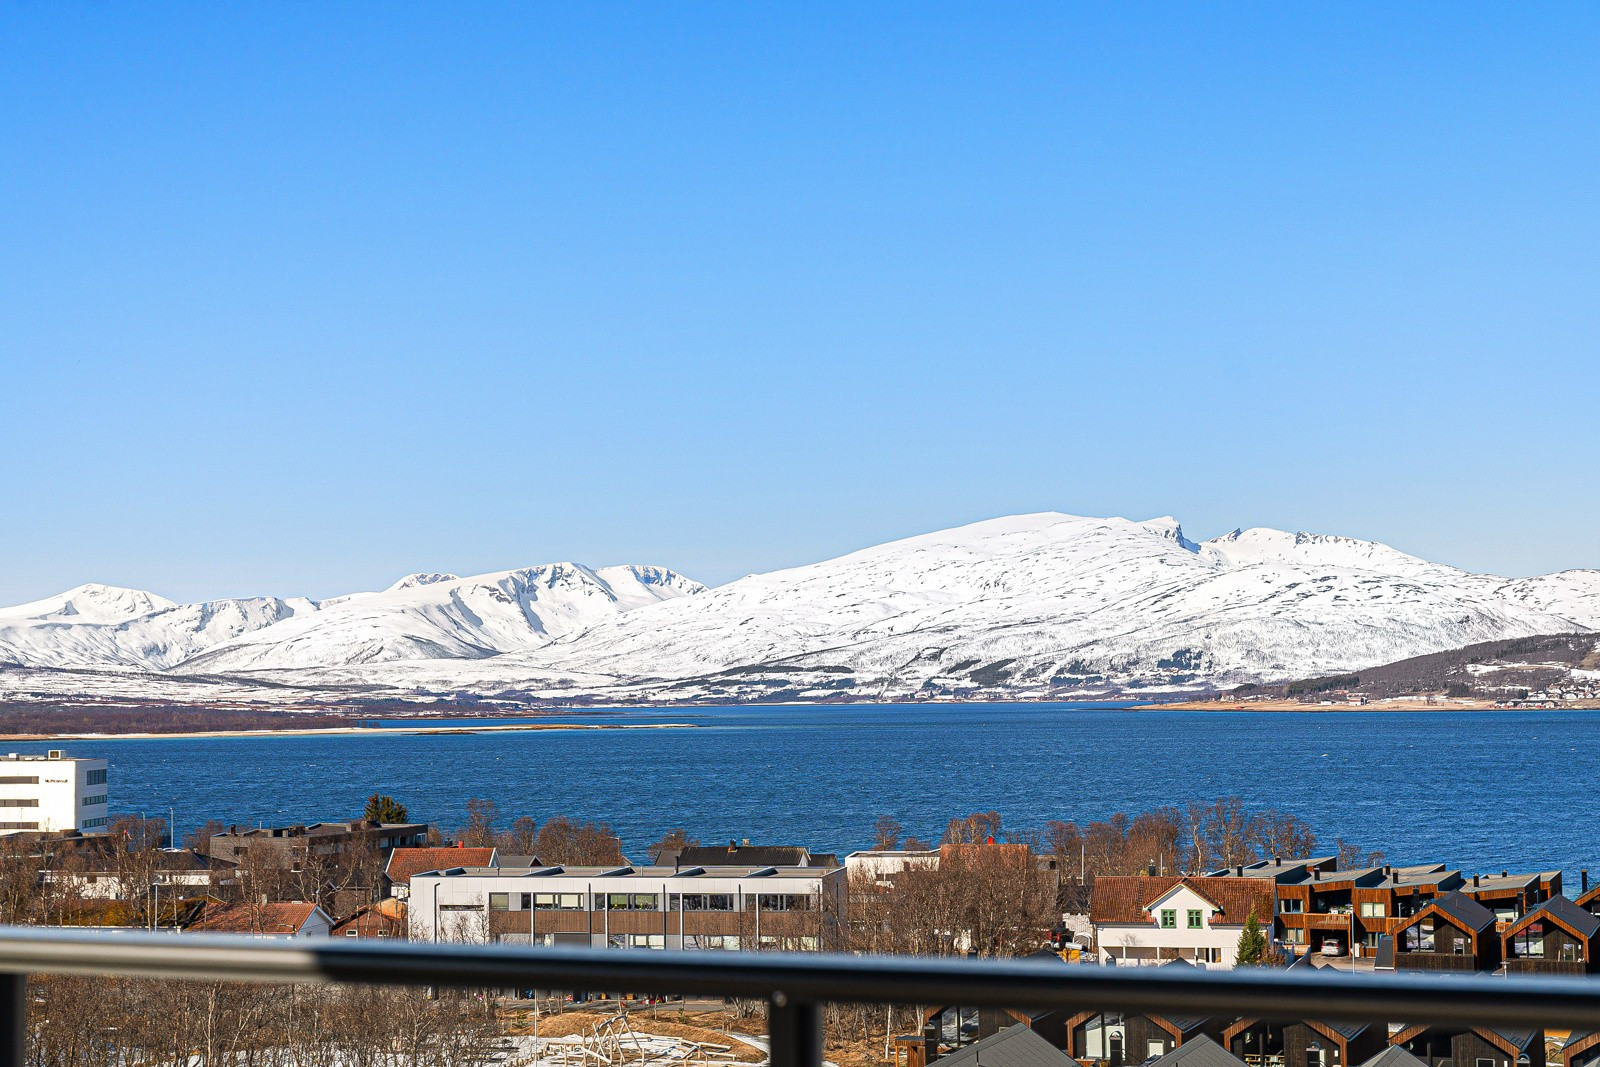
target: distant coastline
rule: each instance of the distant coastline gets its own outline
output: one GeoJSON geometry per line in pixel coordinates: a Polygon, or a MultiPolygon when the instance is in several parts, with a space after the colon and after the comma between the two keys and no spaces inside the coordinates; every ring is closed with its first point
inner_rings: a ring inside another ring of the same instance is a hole
{"type": "Polygon", "coordinates": [[[690,723],[660,723],[638,724],[616,723],[579,724],[533,723],[466,725],[440,725],[436,723],[420,722],[411,726],[353,726],[176,731],[168,732],[97,732],[0,734],[0,740],[18,742],[111,740],[133,740],[276,737],[474,734],[497,732],[595,730],[687,729],[695,726],[690,723]]]}
{"type": "Polygon", "coordinates": [[[1438,697],[1431,703],[1421,698],[1392,698],[1371,700],[1360,704],[1341,701],[1327,702],[1305,702],[1289,699],[1239,701],[1208,699],[1142,704],[1129,707],[1128,711],[1182,711],[1286,713],[1369,712],[1444,713],[1504,710],[1600,710],[1600,701],[1576,701],[1564,703],[1560,707],[1537,709],[1497,708],[1493,701],[1438,697]]]}

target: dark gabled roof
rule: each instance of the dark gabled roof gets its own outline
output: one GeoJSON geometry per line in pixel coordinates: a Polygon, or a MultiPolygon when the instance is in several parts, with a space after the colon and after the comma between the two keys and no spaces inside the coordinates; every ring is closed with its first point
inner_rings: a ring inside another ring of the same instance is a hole
{"type": "Polygon", "coordinates": [[[937,1062],[950,1067],[1050,1067],[1078,1067],[1076,1062],[1025,1025],[1018,1023],[986,1038],[941,1057],[937,1062]]]}
{"type": "Polygon", "coordinates": [[[1317,1020],[1317,1025],[1340,1036],[1347,1041],[1357,1036],[1369,1028],[1370,1024],[1362,1023],[1334,1023],[1317,1020]]]}
{"type": "Polygon", "coordinates": [[[834,868],[841,866],[835,854],[811,853],[803,846],[769,845],[731,845],[725,846],[688,846],[676,851],[664,850],[655,860],[660,864],[672,863],[683,866],[722,866],[735,865],[789,867],[821,867],[834,868]]]}
{"type": "Polygon", "coordinates": [[[1516,1050],[1524,1050],[1541,1035],[1542,1031],[1536,1030],[1518,1030],[1495,1028],[1487,1028],[1480,1031],[1485,1033],[1497,1035],[1508,1043],[1516,1050]]]}
{"type": "Polygon", "coordinates": [[[1496,921],[1494,913],[1460,891],[1453,891],[1433,901],[1431,906],[1439,911],[1463,924],[1466,929],[1476,932],[1481,932],[1492,927],[1496,921]]]}
{"type": "Polygon", "coordinates": [[[1557,895],[1544,902],[1516,921],[1511,929],[1517,929],[1543,912],[1559,923],[1570,928],[1581,938],[1593,938],[1600,930],[1600,919],[1564,896],[1557,895]]]}
{"type": "Polygon", "coordinates": [[[1426,1067],[1426,1063],[1399,1045],[1391,1045],[1358,1067],[1426,1067]]]}
{"type": "Polygon", "coordinates": [[[1207,1035],[1201,1035],[1186,1042],[1173,1051],[1153,1061],[1150,1067],[1242,1067],[1243,1061],[1234,1056],[1207,1035]]]}

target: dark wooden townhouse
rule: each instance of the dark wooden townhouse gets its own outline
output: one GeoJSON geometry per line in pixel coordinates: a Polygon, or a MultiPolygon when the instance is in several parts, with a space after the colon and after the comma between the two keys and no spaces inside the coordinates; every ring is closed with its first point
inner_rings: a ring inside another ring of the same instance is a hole
{"type": "Polygon", "coordinates": [[[1563,896],[1550,898],[1507,927],[1502,935],[1502,953],[1507,972],[1572,976],[1600,971],[1600,918],[1563,896]]]}
{"type": "Polygon", "coordinates": [[[1429,1067],[1519,1067],[1544,1067],[1545,1035],[1543,1029],[1513,1030],[1416,1025],[1402,1029],[1391,1038],[1391,1044],[1409,1052],[1429,1067]]]}
{"type": "Polygon", "coordinates": [[[1202,1035],[1154,1061],[1149,1067],[1242,1067],[1242,1062],[1208,1036],[1202,1035]]]}
{"type": "Polygon", "coordinates": [[[1311,866],[1275,881],[1279,921],[1286,947],[1293,952],[1369,955],[1375,952],[1381,938],[1390,935],[1435,899],[1463,885],[1462,875],[1439,864],[1395,867],[1388,865],[1340,871],[1311,866]]]}
{"type": "Polygon", "coordinates": [[[1502,930],[1540,904],[1562,894],[1562,872],[1552,871],[1517,874],[1502,871],[1497,875],[1474,875],[1460,887],[1460,891],[1494,912],[1502,930]]]}
{"type": "Polygon", "coordinates": [[[1077,1067],[1068,1056],[1023,1024],[1016,1024],[980,1040],[949,1051],[941,1050],[931,1040],[921,1044],[907,1037],[896,1042],[896,1067],[924,1067],[935,1062],[951,1067],[1077,1067]]]}
{"type": "Polygon", "coordinates": [[[1600,1061],[1600,1031],[1588,1031],[1574,1030],[1569,1035],[1561,1050],[1561,1067],[1591,1067],[1600,1061]]]}
{"type": "Polygon", "coordinates": [[[1280,1023],[1248,1018],[1238,1020],[1223,1030],[1223,1043],[1231,1053],[1253,1067],[1354,1067],[1382,1051],[1388,1044],[1387,1028],[1380,1025],[1330,1023],[1314,1020],[1280,1023]]]}
{"type": "Polygon", "coordinates": [[[1067,1052],[1085,1066],[1121,1067],[1125,1064],[1137,1065],[1153,1057],[1166,1055],[1203,1036],[1220,1042],[1223,1028],[1221,1020],[1196,1017],[1177,1017],[1157,1015],[1129,1015],[1086,1010],[1067,1019],[1067,1052]]]}
{"type": "Polygon", "coordinates": [[[1581,873],[1580,894],[1575,900],[1576,904],[1593,914],[1600,915],[1600,881],[1590,887],[1587,869],[1581,873]]]}
{"type": "Polygon", "coordinates": [[[1394,936],[1395,966],[1402,970],[1492,971],[1498,968],[1501,958],[1501,945],[1493,912],[1460,892],[1451,892],[1429,904],[1399,926],[1394,936]]]}

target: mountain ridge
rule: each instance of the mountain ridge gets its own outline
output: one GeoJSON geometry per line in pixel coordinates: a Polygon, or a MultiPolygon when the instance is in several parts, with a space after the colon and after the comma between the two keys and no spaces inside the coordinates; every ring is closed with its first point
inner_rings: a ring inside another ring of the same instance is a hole
{"type": "MultiPolygon", "coordinates": [[[[21,630],[33,635],[25,665],[142,670],[176,684],[184,677],[232,677],[240,683],[427,696],[454,694],[521,702],[919,699],[987,694],[1037,700],[1212,690],[1334,673],[1492,640],[1600,629],[1600,569],[1514,579],[1473,573],[1356,538],[1255,527],[1195,543],[1172,516],[1140,521],[1045,512],[1002,517],[906,537],[810,564],[751,575],[709,590],[664,567],[549,564],[467,577],[426,572],[405,576],[385,590],[314,601],[297,598],[232,602],[209,631],[188,619],[179,640],[137,634],[110,647],[90,638],[110,625],[30,618],[0,608],[0,659],[15,658],[21,630]]],[[[130,633],[195,605],[174,605],[115,625],[130,633]]],[[[89,598],[100,611],[131,610],[140,602],[121,594],[89,598]]]]}

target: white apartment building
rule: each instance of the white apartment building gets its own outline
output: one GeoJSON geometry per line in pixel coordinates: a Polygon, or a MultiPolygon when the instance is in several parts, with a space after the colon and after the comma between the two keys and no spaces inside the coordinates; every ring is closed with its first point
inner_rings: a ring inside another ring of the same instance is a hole
{"type": "Polygon", "coordinates": [[[760,948],[802,951],[827,947],[839,928],[846,884],[844,868],[727,866],[455,868],[412,875],[408,900],[409,937],[425,941],[490,941],[551,946],[667,949],[723,949],[760,948]]]}
{"type": "Polygon", "coordinates": [[[69,757],[59,750],[51,750],[46,754],[8,754],[0,759],[0,835],[28,832],[54,832],[102,829],[108,822],[107,763],[106,759],[69,757]]]}

